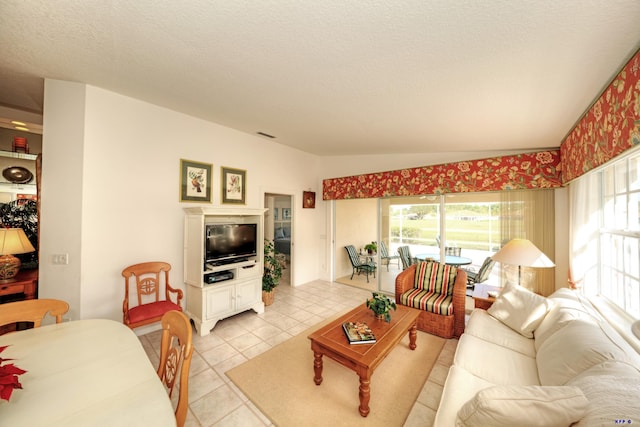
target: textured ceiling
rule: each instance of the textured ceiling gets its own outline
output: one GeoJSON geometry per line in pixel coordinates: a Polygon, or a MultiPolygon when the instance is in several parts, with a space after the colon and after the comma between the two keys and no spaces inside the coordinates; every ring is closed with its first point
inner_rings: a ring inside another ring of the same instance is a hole
{"type": "Polygon", "coordinates": [[[477,1],[433,0],[343,1],[291,0],[166,2],[154,0],[89,0],[79,1],[2,0],[0,10],[0,105],[42,113],[43,78],[83,82],[251,133],[262,132],[276,136],[276,142],[321,155],[406,153],[555,148],[605,86],[640,46],[640,0],[493,0],[477,1]]]}

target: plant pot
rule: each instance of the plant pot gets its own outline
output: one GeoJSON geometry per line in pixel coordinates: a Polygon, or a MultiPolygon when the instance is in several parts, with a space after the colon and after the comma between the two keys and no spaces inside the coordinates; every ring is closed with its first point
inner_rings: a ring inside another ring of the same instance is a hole
{"type": "Polygon", "coordinates": [[[374,318],[377,320],[383,320],[384,322],[385,318],[385,315],[383,314],[378,314],[374,313],[374,318]]]}
{"type": "Polygon", "coordinates": [[[271,305],[274,301],[274,291],[266,292],[268,291],[262,291],[262,300],[265,306],[267,306],[271,305]]]}

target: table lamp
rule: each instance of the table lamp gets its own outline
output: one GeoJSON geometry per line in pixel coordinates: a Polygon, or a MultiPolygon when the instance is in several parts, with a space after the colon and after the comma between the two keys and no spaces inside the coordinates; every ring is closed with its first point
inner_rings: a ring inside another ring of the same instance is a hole
{"type": "Polygon", "coordinates": [[[0,283],[9,283],[15,281],[15,277],[19,271],[22,262],[13,255],[20,254],[36,251],[30,242],[24,232],[21,228],[0,228],[0,283]]]}
{"type": "Polygon", "coordinates": [[[518,265],[518,284],[521,285],[522,267],[548,268],[556,266],[553,262],[529,240],[525,239],[512,239],[495,254],[491,258],[498,262],[509,265],[518,265]]]}

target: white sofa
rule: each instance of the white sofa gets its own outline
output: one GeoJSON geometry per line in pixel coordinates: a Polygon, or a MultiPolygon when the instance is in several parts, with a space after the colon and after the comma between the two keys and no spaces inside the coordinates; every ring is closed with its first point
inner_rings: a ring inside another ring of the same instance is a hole
{"type": "Polygon", "coordinates": [[[640,355],[605,321],[585,298],[568,289],[560,289],[547,298],[536,295],[519,286],[508,285],[488,311],[475,309],[470,316],[464,333],[461,337],[444,388],[434,423],[435,427],[516,425],[521,426],[549,426],[560,425],[593,426],[640,423],[640,355]]]}

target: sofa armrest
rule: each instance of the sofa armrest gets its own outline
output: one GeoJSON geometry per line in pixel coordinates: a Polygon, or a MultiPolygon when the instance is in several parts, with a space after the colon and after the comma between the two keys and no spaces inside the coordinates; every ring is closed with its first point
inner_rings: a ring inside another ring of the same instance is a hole
{"type": "Polygon", "coordinates": [[[395,300],[396,304],[400,304],[400,296],[405,292],[412,288],[414,285],[416,267],[416,263],[406,269],[402,272],[396,277],[395,288],[395,300]]]}
{"type": "Polygon", "coordinates": [[[454,283],[453,297],[454,323],[454,336],[458,339],[464,331],[465,327],[466,292],[467,278],[466,272],[460,268],[458,268],[455,282],[454,283]]]}

